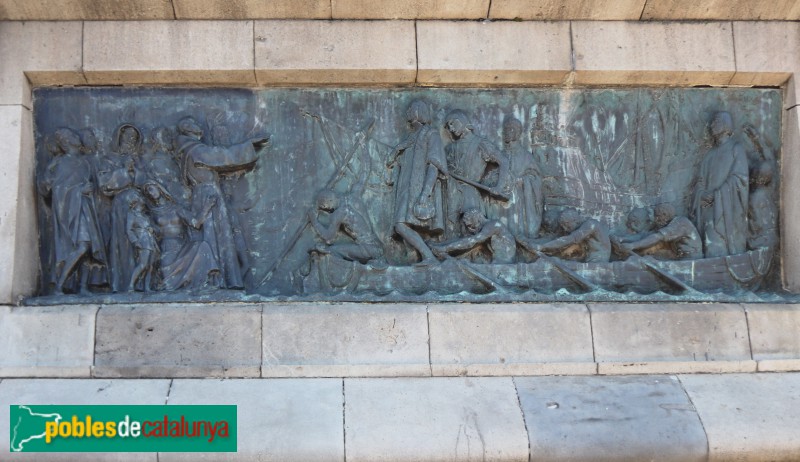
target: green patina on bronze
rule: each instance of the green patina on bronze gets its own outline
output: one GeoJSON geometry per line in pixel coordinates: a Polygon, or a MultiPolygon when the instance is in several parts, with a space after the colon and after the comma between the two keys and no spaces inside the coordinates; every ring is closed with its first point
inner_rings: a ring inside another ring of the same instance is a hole
{"type": "Polygon", "coordinates": [[[777,89],[407,89],[275,89],[61,88],[36,90],[34,100],[42,276],[41,294],[54,301],[97,299],[106,301],[295,298],[342,300],[701,300],[744,299],[747,291],[779,292],[778,196],[780,164],[781,96],[777,89]],[[89,295],[76,295],[83,285],[89,295]]]}

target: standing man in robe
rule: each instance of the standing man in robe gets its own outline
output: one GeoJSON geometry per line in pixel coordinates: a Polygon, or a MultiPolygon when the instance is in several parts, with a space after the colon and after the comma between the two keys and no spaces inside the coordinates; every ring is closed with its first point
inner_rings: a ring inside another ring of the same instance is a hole
{"type": "MultiPolygon", "coordinates": [[[[485,184],[487,190],[496,197],[508,198],[510,192],[509,163],[507,158],[485,138],[474,133],[468,116],[463,110],[455,109],[446,116],[445,127],[450,134],[452,141],[445,149],[448,167],[451,173],[475,183],[485,184]],[[492,169],[496,169],[496,180],[489,180],[488,176],[494,176],[492,169]]],[[[476,187],[453,178],[448,183],[447,219],[448,237],[456,237],[465,233],[460,224],[459,214],[464,210],[475,208],[486,212],[481,192],[476,187]]]]}
{"type": "Polygon", "coordinates": [[[534,238],[538,236],[544,210],[544,197],[542,191],[541,171],[531,152],[524,149],[520,141],[523,129],[522,123],[514,117],[508,117],[504,120],[502,129],[504,148],[504,153],[510,162],[511,194],[506,211],[507,221],[509,230],[515,235],[530,238],[534,238]]]}
{"type": "Polygon", "coordinates": [[[187,182],[192,188],[192,209],[196,211],[209,209],[209,215],[202,227],[203,241],[209,244],[220,269],[223,286],[229,289],[244,289],[244,275],[249,268],[243,268],[239,256],[240,252],[247,249],[238,250],[231,223],[230,211],[219,183],[219,173],[251,168],[257,160],[260,150],[268,144],[268,137],[259,137],[229,147],[211,146],[202,142],[203,131],[194,118],[186,117],[178,121],[178,133],[177,144],[183,157],[183,174],[187,182]]]}
{"type": "MultiPolygon", "coordinates": [[[[66,128],[55,131],[53,151],[55,156],[41,176],[38,183],[39,191],[42,196],[52,196],[52,216],[55,260],[52,275],[56,294],[62,294],[69,276],[79,269],[82,262],[91,260],[103,266],[107,263],[104,243],[99,226],[94,195],[95,188],[91,166],[81,154],[81,141],[75,132],[66,128]]],[[[89,273],[88,265],[83,265],[80,275],[80,289],[82,293],[88,293],[89,273]]],[[[98,279],[90,282],[97,284],[105,282],[105,272],[101,272],[98,279]]]]}
{"type": "Polygon", "coordinates": [[[419,253],[421,264],[432,264],[438,261],[419,233],[431,236],[440,235],[444,230],[444,215],[441,183],[448,171],[439,131],[431,126],[431,118],[429,106],[423,100],[413,100],[407,109],[407,118],[411,131],[393,150],[387,161],[387,167],[399,166],[395,188],[394,232],[419,253]]]}
{"type": "Polygon", "coordinates": [[[745,252],[748,234],[747,221],[749,186],[748,160],[745,152],[740,143],[733,139],[733,125],[731,115],[726,112],[717,112],[710,122],[710,130],[714,145],[704,158],[702,162],[693,205],[693,214],[698,230],[703,241],[705,258],[740,254],[745,252]]]}

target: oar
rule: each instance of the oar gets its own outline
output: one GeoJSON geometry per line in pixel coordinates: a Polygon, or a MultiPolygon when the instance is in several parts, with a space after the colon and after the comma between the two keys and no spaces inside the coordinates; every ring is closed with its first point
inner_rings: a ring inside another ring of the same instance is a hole
{"type": "Polygon", "coordinates": [[[627,247],[618,242],[612,241],[612,244],[617,251],[627,257],[632,258],[638,262],[652,273],[670,285],[682,292],[693,292],[696,290],[671,274],[660,268],[648,259],[637,254],[627,247]]]}
{"type": "Polygon", "coordinates": [[[537,257],[542,259],[552,265],[573,282],[579,286],[585,291],[590,292],[598,289],[598,287],[562,264],[556,258],[550,257],[541,251],[530,248],[528,250],[535,254],[537,257]]]}
{"type": "Polygon", "coordinates": [[[472,186],[489,194],[490,195],[506,201],[510,199],[508,196],[502,194],[483,184],[479,182],[473,181],[454,173],[448,172],[449,176],[462,183],[472,186]]]}
{"type": "Polygon", "coordinates": [[[452,261],[463,271],[467,274],[477,279],[489,288],[500,293],[505,293],[506,289],[499,283],[483,273],[476,269],[470,264],[446,254],[445,255],[445,260],[452,261]]]}

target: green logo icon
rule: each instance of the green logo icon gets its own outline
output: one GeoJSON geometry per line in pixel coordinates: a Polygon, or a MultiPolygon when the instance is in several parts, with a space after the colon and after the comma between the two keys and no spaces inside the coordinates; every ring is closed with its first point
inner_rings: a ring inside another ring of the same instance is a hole
{"type": "Polygon", "coordinates": [[[10,421],[10,452],[237,452],[237,408],[230,405],[11,405],[9,409],[10,421]]]}

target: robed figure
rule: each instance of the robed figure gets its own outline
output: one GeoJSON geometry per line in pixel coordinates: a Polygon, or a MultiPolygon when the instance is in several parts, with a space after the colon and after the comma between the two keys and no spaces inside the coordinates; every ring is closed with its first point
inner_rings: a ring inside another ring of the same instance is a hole
{"type": "Polygon", "coordinates": [[[439,236],[444,230],[444,215],[441,183],[447,173],[447,166],[439,132],[431,126],[430,110],[423,100],[415,100],[408,107],[407,118],[411,131],[393,150],[386,164],[390,167],[397,165],[399,169],[394,185],[395,194],[394,213],[395,231],[409,245],[419,253],[422,261],[427,264],[436,263],[436,258],[419,233],[439,236]]]}
{"type": "Polygon", "coordinates": [[[732,138],[733,126],[730,114],[726,112],[717,112],[709,125],[714,146],[702,160],[693,206],[693,213],[699,233],[703,241],[705,258],[741,254],[746,250],[748,232],[747,221],[749,185],[748,159],[742,146],[732,138]]]}
{"type": "Polygon", "coordinates": [[[504,120],[502,134],[503,132],[504,153],[510,162],[511,190],[511,197],[507,204],[506,214],[508,227],[514,235],[534,238],[538,236],[544,210],[544,198],[542,188],[542,176],[539,166],[532,153],[526,150],[519,141],[523,130],[521,122],[517,118],[510,117],[504,120]]]}
{"type": "Polygon", "coordinates": [[[113,151],[100,160],[97,171],[98,185],[102,194],[111,199],[111,214],[108,244],[110,283],[113,292],[122,292],[130,290],[129,284],[135,267],[135,251],[127,236],[127,216],[133,202],[142,200],[141,194],[137,187],[145,182],[146,177],[139,158],[143,141],[141,131],[132,124],[122,124],[115,132],[113,151]]]}
{"type": "Polygon", "coordinates": [[[230,289],[244,289],[244,275],[248,268],[243,268],[238,255],[245,253],[247,249],[237,249],[230,210],[220,185],[219,174],[251,168],[257,160],[260,149],[267,145],[268,137],[258,138],[227,147],[206,145],[201,140],[203,132],[198,123],[191,117],[187,117],[178,122],[178,147],[183,159],[183,173],[185,180],[192,188],[192,211],[207,210],[205,220],[202,226],[203,241],[209,245],[217,262],[223,286],[230,289]]]}
{"type": "MultiPolygon", "coordinates": [[[[100,265],[107,265],[105,247],[99,225],[94,195],[95,191],[91,166],[80,153],[81,143],[77,134],[69,129],[64,128],[55,131],[52,151],[55,156],[38,180],[39,193],[44,197],[52,195],[52,215],[55,259],[52,280],[57,294],[62,293],[65,283],[81,261],[88,258],[100,265]]],[[[91,281],[89,267],[81,271],[81,291],[86,292],[89,284],[100,285],[106,282],[105,267],[100,271],[91,271],[91,281]]]]}

